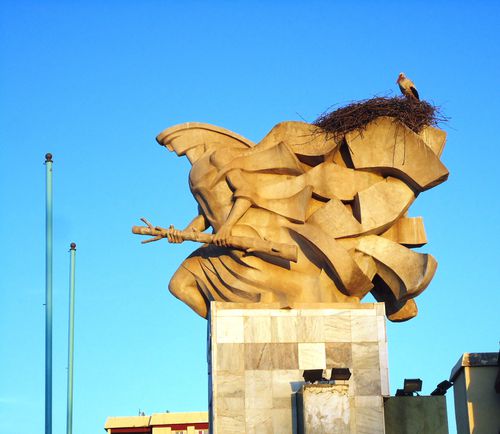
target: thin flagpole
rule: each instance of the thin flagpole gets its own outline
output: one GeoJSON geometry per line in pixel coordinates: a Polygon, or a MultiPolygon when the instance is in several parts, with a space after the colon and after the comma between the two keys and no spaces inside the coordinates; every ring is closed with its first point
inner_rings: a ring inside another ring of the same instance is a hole
{"type": "Polygon", "coordinates": [[[53,230],[52,226],[53,220],[52,205],[52,154],[47,153],[45,157],[46,173],[46,301],[45,305],[46,309],[45,334],[45,434],[52,434],[52,318],[53,314],[52,309],[52,283],[53,255],[52,251],[53,243],[53,230]]]}
{"type": "Polygon", "coordinates": [[[74,343],[74,315],[75,293],[75,270],[76,248],[76,244],[71,242],[70,249],[70,280],[69,284],[70,288],[69,311],[69,320],[68,343],[68,374],[67,397],[67,434],[72,434],[73,407],[73,365],[74,343]]]}

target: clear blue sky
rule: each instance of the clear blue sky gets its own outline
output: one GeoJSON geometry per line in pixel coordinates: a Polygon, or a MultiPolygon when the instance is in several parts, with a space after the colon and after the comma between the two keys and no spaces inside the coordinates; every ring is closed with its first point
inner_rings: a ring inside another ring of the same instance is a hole
{"type": "Polygon", "coordinates": [[[166,127],[186,121],[201,121],[223,126],[258,142],[275,123],[285,120],[313,120],[331,105],[397,91],[396,78],[401,70],[414,80],[423,98],[440,105],[451,120],[445,127],[449,134],[443,160],[451,172],[449,182],[421,195],[409,213],[424,216],[430,243],[420,250],[434,254],[440,265],[429,288],[418,299],[420,315],[409,323],[388,325],[391,391],[401,386],[404,377],[421,377],[427,394],[447,376],[462,352],[497,351],[499,338],[498,232],[499,102],[500,39],[498,28],[499,2],[344,2],[312,1],[308,2],[28,1],[3,1],[0,10],[0,147],[2,155],[0,233],[0,434],[42,433],[44,425],[44,230],[45,152],[54,153],[54,247],[54,433],[65,431],[67,346],[69,243],[78,243],[74,411],[74,434],[100,433],[108,415],[207,409],[206,323],[166,292],[169,278],[195,244],[169,245],[164,241],[144,246],[129,230],[144,215],[156,224],[184,226],[197,211],[187,185],[188,163],[157,145],[153,137],[166,127]]]}

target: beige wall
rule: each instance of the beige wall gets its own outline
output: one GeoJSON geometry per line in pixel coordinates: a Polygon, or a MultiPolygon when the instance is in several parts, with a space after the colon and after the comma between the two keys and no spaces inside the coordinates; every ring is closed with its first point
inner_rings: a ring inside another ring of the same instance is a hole
{"type": "MultiPolygon", "coordinates": [[[[153,429],[152,433],[155,434],[170,434],[172,433],[172,429],[169,427],[153,427],[153,429]]],[[[191,426],[187,427],[187,434],[197,434],[198,430],[191,426]]]]}
{"type": "Polygon", "coordinates": [[[493,434],[500,433],[500,394],[497,394],[494,387],[497,374],[500,368],[497,361],[497,355],[493,353],[482,353],[471,355],[466,353],[452,371],[452,379],[454,383],[454,389],[455,409],[458,434],[493,434]]]}
{"type": "Polygon", "coordinates": [[[155,434],[171,434],[171,432],[172,432],[170,427],[153,427],[152,433],[155,434]]]}
{"type": "Polygon", "coordinates": [[[467,407],[467,390],[464,371],[456,378],[453,386],[454,392],[455,416],[457,427],[457,434],[464,434],[469,433],[469,423],[467,407]]]}
{"type": "Polygon", "coordinates": [[[495,392],[494,387],[496,377],[499,367],[487,366],[489,367],[472,367],[466,368],[466,380],[468,384],[467,393],[467,401],[470,427],[473,434],[492,433],[500,433],[500,395],[495,392]]]}

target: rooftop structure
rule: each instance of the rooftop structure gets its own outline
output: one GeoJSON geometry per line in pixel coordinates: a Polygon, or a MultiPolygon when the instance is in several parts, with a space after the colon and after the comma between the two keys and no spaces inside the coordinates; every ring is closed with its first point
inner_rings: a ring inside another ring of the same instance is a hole
{"type": "Polygon", "coordinates": [[[108,417],[104,427],[108,434],[128,433],[129,434],[143,433],[150,434],[208,434],[209,425],[208,422],[208,412],[184,412],[180,413],[156,413],[149,416],[108,417]]]}
{"type": "Polygon", "coordinates": [[[479,433],[495,433],[500,432],[500,418],[499,414],[500,404],[500,395],[495,387],[498,380],[500,366],[499,359],[499,353],[464,353],[452,370],[449,380],[454,383],[455,414],[458,434],[479,433]]]}

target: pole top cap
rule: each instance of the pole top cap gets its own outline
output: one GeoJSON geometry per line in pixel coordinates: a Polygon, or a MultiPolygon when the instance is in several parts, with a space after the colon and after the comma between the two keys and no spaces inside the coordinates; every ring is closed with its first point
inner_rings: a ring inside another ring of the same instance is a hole
{"type": "Polygon", "coordinates": [[[76,250],[76,243],[72,242],[70,245],[70,250],[76,250]]]}
{"type": "Polygon", "coordinates": [[[52,159],[53,157],[51,153],[47,153],[45,156],[46,162],[52,162],[52,159]]]}

